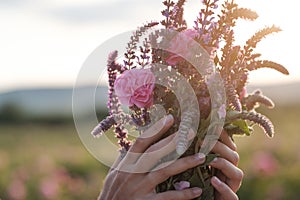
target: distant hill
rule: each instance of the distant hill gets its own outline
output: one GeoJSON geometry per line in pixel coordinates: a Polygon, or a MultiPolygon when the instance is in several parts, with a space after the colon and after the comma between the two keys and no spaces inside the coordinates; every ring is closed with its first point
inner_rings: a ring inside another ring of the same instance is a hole
{"type": "MultiPolygon", "coordinates": [[[[72,116],[72,98],[73,88],[56,89],[50,88],[48,89],[36,89],[18,90],[0,94],[0,109],[6,106],[13,106],[25,115],[29,115],[34,117],[39,116],[53,116],[57,115],[64,116],[72,116]]],[[[96,104],[97,109],[105,109],[107,100],[107,87],[97,87],[96,93],[94,88],[90,87],[85,87],[79,89],[82,96],[88,93],[95,93],[95,98],[96,104]]],[[[80,106],[83,111],[87,105],[82,104],[80,106]]]]}
{"type": "Polygon", "coordinates": [[[295,104],[299,105],[300,103],[300,81],[296,83],[272,85],[249,85],[248,90],[250,92],[256,89],[260,89],[263,93],[265,95],[272,99],[275,103],[276,105],[281,106],[279,105],[295,104]]]}
{"type": "MultiPolygon", "coordinates": [[[[48,89],[36,89],[18,90],[4,93],[0,94],[0,110],[6,106],[15,106],[19,110],[26,115],[33,116],[53,116],[57,115],[64,116],[68,116],[72,115],[72,96],[73,88],[56,89],[50,88],[48,89]]],[[[264,94],[271,98],[277,105],[296,104],[300,104],[300,82],[298,83],[289,84],[283,85],[276,85],[256,86],[250,85],[247,90],[250,92],[258,88],[262,90],[264,94]]],[[[95,92],[95,88],[91,87],[85,87],[80,89],[80,93],[82,93],[82,96],[96,92],[95,93],[95,98],[97,110],[106,109],[107,95],[107,87],[98,87],[95,92]]],[[[83,101],[81,107],[83,113],[87,106],[83,101]]]]}

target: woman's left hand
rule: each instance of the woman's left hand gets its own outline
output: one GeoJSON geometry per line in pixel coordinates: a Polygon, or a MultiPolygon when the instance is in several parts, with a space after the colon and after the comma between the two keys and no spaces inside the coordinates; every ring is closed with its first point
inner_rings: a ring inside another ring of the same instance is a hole
{"type": "Polygon", "coordinates": [[[234,200],[239,198],[235,193],[237,192],[241,185],[243,177],[243,171],[237,167],[239,160],[239,156],[236,150],[236,146],[228,135],[224,130],[221,134],[220,139],[211,151],[221,156],[216,158],[209,164],[214,168],[218,169],[217,175],[212,178],[211,182],[217,192],[216,197],[217,200],[234,200]]]}

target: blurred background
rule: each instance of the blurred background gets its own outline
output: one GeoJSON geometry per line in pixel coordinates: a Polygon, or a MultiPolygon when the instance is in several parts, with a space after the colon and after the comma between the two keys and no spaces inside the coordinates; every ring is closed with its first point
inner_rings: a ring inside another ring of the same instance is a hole
{"type": "MultiPolygon", "coordinates": [[[[78,73],[85,60],[96,47],[113,36],[126,31],[132,30],[148,21],[161,19],[160,12],[163,8],[160,0],[147,1],[129,0],[71,0],[0,0],[0,166],[0,199],[96,199],[108,169],[90,154],[79,139],[72,117],[72,90],[78,73]]],[[[239,4],[257,11],[260,17],[256,22],[238,22],[236,31],[239,36],[236,41],[241,44],[255,32],[266,25],[278,25],[284,30],[280,33],[269,37],[260,43],[258,50],[266,58],[285,65],[290,72],[289,77],[266,69],[253,72],[250,77],[248,92],[259,88],[276,103],[274,110],[261,110],[274,122],[276,135],[271,139],[266,137],[258,127],[251,137],[235,137],[241,159],[240,166],[245,172],[244,182],[239,192],[240,199],[299,199],[300,191],[300,150],[299,152],[300,130],[299,116],[300,112],[300,72],[298,64],[299,30],[295,28],[298,17],[296,8],[293,1],[266,0],[262,1],[256,0],[246,1],[238,0],[239,4]]],[[[107,114],[106,105],[106,86],[99,85],[98,90],[102,95],[97,97],[97,111],[100,119],[107,114]]],[[[200,7],[200,0],[189,0],[186,6],[187,11],[186,18],[191,27],[200,7]]],[[[101,59],[105,60],[107,55],[103,55],[101,59]]]]}

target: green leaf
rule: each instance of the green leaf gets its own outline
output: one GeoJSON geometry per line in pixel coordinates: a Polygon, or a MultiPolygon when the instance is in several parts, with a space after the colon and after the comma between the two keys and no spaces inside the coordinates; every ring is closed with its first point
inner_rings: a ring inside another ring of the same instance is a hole
{"type": "Polygon", "coordinates": [[[249,129],[248,125],[245,120],[234,120],[236,121],[232,122],[232,125],[235,126],[241,130],[248,136],[250,135],[251,131],[249,129]]]}
{"type": "Polygon", "coordinates": [[[209,165],[210,161],[211,163],[213,159],[219,156],[218,154],[211,154],[213,153],[209,154],[206,156],[206,159],[204,163],[200,165],[200,167],[204,167],[208,165],[209,165]]]}
{"type": "Polygon", "coordinates": [[[197,173],[194,173],[190,179],[189,178],[190,185],[191,183],[191,188],[194,187],[204,188],[204,185],[203,185],[201,180],[197,173]]]}

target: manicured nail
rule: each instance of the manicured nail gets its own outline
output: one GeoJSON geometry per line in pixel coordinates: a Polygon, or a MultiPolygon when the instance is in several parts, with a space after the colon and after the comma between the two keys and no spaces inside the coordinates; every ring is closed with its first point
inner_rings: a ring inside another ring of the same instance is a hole
{"type": "Polygon", "coordinates": [[[196,188],[192,188],[192,192],[196,195],[198,196],[201,195],[202,191],[202,189],[200,188],[194,187],[196,188]]]}
{"type": "Polygon", "coordinates": [[[196,135],[193,129],[189,129],[188,138],[188,140],[194,139],[194,138],[196,135]]]}
{"type": "Polygon", "coordinates": [[[173,120],[173,116],[170,114],[166,116],[164,120],[164,126],[171,122],[173,120]]]}
{"type": "Polygon", "coordinates": [[[220,186],[222,184],[220,180],[215,176],[212,177],[212,182],[216,185],[220,186]]]}
{"type": "Polygon", "coordinates": [[[236,151],[237,147],[237,146],[234,142],[233,145],[236,151]]]}
{"type": "Polygon", "coordinates": [[[210,162],[212,163],[216,163],[218,159],[217,157],[215,158],[210,162]]]}
{"type": "Polygon", "coordinates": [[[202,153],[198,153],[194,155],[196,160],[199,161],[204,161],[205,159],[205,155],[202,153]]]}

